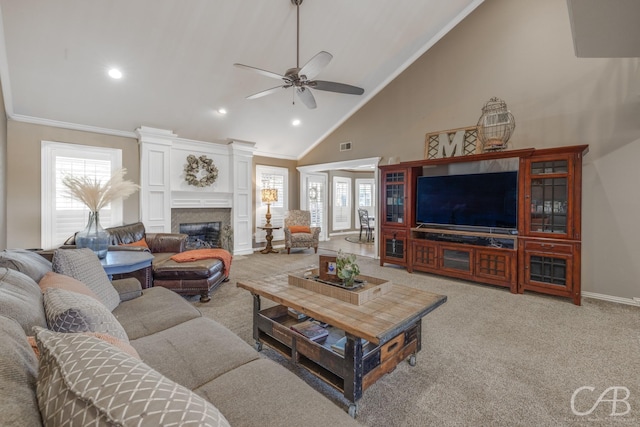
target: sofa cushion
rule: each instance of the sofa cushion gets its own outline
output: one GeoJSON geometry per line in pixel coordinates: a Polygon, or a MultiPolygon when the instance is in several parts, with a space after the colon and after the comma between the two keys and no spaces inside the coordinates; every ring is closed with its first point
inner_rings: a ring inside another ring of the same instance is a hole
{"type": "Polygon", "coordinates": [[[54,271],[74,278],[80,281],[89,287],[99,298],[109,310],[114,310],[120,302],[120,298],[118,293],[112,285],[98,258],[93,251],[87,248],[80,249],[57,249],[54,254],[52,263],[54,271]]]}
{"type": "Polygon", "coordinates": [[[51,330],[59,332],[100,332],[108,334],[125,341],[129,343],[129,339],[124,329],[113,315],[103,304],[91,297],[62,289],[48,288],[44,295],[44,305],[48,325],[51,330]]]}
{"type": "Polygon", "coordinates": [[[121,301],[126,301],[140,297],[142,294],[142,287],[140,282],[137,278],[133,277],[128,277],[126,278],[113,280],[112,284],[118,293],[121,301]]]}
{"type": "Polygon", "coordinates": [[[201,317],[201,313],[192,305],[183,298],[171,291],[161,287],[143,289],[141,297],[121,303],[113,312],[113,313],[125,330],[131,341],[169,328],[195,318],[201,317]]]}
{"type": "Polygon", "coordinates": [[[258,419],[261,426],[296,425],[308,427],[341,426],[357,426],[361,425],[348,415],[346,411],[333,403],[294,374],[283,367],[268,359],[258,359],[230,371],[193,391],[212,402],[225,414],[231,424],[239,426],[256,425],[258,419]]]}
{"type": "Polygon", "coordinates": [[[213,405],[182,386],[166,378],[139,360],[96,338],[79,334],[61,334],[38,328],[36,335],[41,354],[37,388],[38,403],[45,425],[126,425],[149,426],[169,425],[182,426],[229,426],[227,420],[213,405]]]}
{"type": "Polygon", "coordinates": [[[0,267],[0,313],[17,321],[23,329],[26,334],[31,334],[34,326],[46,327],[46,319],[43,307],[43,296],[37,283],[27,275],[15,270],[2,267],[0,267]]]}
{"type": "Polygon", "coordinates": [[[235,368],[258,358],[259,354],[242,339],[220,324],[208,318],[200,317],[165,330],[130,342],[138,352],[144,361],[164,375],[188,388],[193,389],[235,368]]]}
{"type": "Polygon", "coordinates": [[[42,425],[36,397],[36,384],[38,369],[38,361],[31,349],[21,325],[11,318],[0,316],[0,380],[2,396],[0,405],[1,423],[4,427],[35,426],[42,425]]]}
{"type": "Polygon", "coordinates": [[[96,294],[83,283],[72,277],[61,274],[52,271],[45,274],[39,282],[38,284],[43,293],[50,288],[64,289],[69,291],[83,294],[91,297],[99,301],[101,301],[96,294]]]}
{"type": "Polygon", "coordinates": [[[0,267],[10,268],[21,272],[27,275],[37,282],[48,272],[52,270],[52,263],[42,256],[35,252],[23,249],[14,249],[12,250],[3,250],[0,254],[0,267]]]}

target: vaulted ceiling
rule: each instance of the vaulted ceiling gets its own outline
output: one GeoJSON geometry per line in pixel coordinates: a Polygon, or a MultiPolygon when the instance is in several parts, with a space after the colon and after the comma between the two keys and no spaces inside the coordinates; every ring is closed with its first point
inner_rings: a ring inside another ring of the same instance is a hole
{"type": "Polygon", "coordinates": [[[279,80],[232,66],[240,63],[281,74],[296,65],[296,8],[290,0],[55,0],[0,0],[3,36],[0,42],[0,74],[7,112],[11,119],[83,129],[99,129],[103,132],[131,136],[140,125],[167,129],[186,139],[215,142],[238,140],[254,142],[259,155],[298,159],[344,121],[480,4],[482,0],[305,0],[300,7],[300,67],[320,51],[330,52],[334,59],[318,74],[317,79],[344,83],[364,88],[364,94],[359,96],[312,90],[318,108],[309,110],[296,96],[293,87],[248,101],[246,96],[283,84],[279,80]],[[124,75],[118,80],[108,78],[107,70],[118,67],[124,75]],[[300,125],[292,126],[293,119],[300,119],[300,125]]]}

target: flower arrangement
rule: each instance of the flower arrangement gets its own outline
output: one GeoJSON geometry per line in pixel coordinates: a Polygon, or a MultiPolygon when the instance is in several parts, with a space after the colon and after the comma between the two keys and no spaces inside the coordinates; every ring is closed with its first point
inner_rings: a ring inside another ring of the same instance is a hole
{"type": "Polygon", "coordinates": [[[89,208],[91,212],[98,212],[104,207],[110,203],[121,198],[126,198],[138,190],[139,186],[130,181],[123,179],[126,172],[126,168],[122,168],[115,171],[107,182],[103,184],[102,182],[94,178],[84,177],[76,177],[69,175],[64,176],[62,180],[63,185],[67,188],[67,194],[71,197],[82,202],[89,208]]]}
{"type": "Polygon", "coordinates": [[[352,286],[356,277],[360,274],[360,270],[358,265],[356,262],[356,254],[346,254],[341,250],[339,250],[336,257],[337,273],[338,277],[344,281],[347,286],[352,286]]]}
{"type": "Polygon", "coordinates": [[[187,155],[187,163],[184,168],[185,174],[185,179],[187,184],[199,187],[205,187],[213,184],[216,180],[218,176],[218,170],[213,161],[214,160],[208,158],[204,155],[197,157],[194,155],[187,155]],[[201,170],[204,174],[204,176],[200,177],[201,170]]]}

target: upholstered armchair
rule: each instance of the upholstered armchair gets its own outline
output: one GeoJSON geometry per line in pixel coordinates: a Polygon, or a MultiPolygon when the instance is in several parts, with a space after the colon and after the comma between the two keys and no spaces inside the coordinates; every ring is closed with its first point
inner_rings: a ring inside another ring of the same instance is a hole
{"type": "Polygon", "coordinates": [[[310,211],[304,210],[291,210],[286,213],[284,220],[285,246],[289,255],[292,248],[313,248],[316,254],[319,240],[320,227],[311,227],[311,216],[310,211]]]}

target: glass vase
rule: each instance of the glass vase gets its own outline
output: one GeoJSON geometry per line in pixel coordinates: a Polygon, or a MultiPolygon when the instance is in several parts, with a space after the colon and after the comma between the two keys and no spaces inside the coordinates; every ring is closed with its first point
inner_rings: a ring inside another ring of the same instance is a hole
{"type": "Polygon", "coordinates": [[[99,220],[99,212],[90,212],[88,223],[85,229],[77,233],[75,239],[76,247],[81,248],[89,248],[101,259],[106,258],[110,238],[109,234],[101,227],[99,220]]]}

